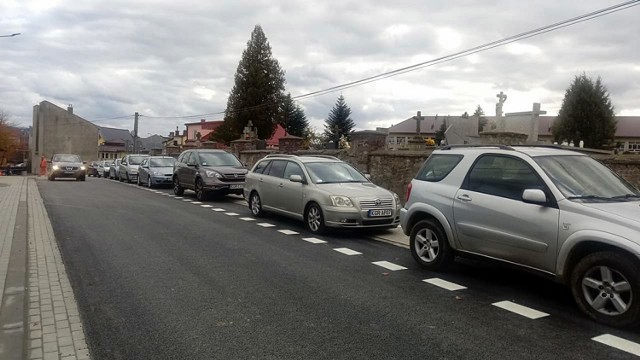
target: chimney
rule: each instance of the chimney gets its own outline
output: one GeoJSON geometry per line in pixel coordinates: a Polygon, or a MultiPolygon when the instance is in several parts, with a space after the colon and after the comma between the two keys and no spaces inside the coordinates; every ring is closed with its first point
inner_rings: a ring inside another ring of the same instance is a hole
{"type": "Polygon", "coordinates": [[[169,135],[169,137],[174,137],[174,132],[170,132],[169,135]]]}
{"type": "Polygon", "coordinates": [[[73,115],[73,108],[72,104],[69,104],[67,110],[69,114],[73,115]]]}
{"type": "Polygon", "coordinates": [[[205,121],[205,119],[201,119],[201,123],[204,123],[205,121]]]}

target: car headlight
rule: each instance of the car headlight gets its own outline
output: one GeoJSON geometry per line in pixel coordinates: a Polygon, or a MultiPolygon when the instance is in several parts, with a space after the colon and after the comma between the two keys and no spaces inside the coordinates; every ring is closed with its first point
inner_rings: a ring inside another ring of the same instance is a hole
{"type": "Polygon", "coordinates": [[[153,176],[154,175],[157,176],[164,175],[160,172],[156,171],[152,171],[153,176]]]}
{"type": "Polygon", "coordinates": [[[353,207],[353,205],[351,201],[348,197],[344,196],[338,196],[332,195],[330,197],[333,204],[333,206],[340,207],[353,207]]]}
{"type": "Polygon", "coordinates": [[[86,170],[86,167],[84,166],[80,166],[81,171],[82,170],[86,170]]]}
{"type": "Polygon", "coordinates": [[[220,173],[213,171],[206,170],[205,173],[207,177],[215,177],[219,179],[222,179],[223,177],[220,173]]]}
{"type": "Polygon", "coordinates": [[[400,199],[398,195],[395,193],[393,193],[394,198],[396,205],[396,207],[400,207],[401,205],[400,199]]]}
{"type": "Polygon", "coordinates": [[[59,166],[57,165],[53,165],[52,168],[54,170],[58,170],[59,168],[59,166]]]}

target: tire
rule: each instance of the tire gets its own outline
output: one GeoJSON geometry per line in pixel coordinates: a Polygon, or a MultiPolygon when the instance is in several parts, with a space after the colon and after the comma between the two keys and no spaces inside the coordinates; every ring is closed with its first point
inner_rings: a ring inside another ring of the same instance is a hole
{"type": "Polygon", "coordinates": [[[124,180],[118,173],[117,178],[117,180],[120,182],[124,182],[124,180]]]}
{"type": "Polygon", "coordinates": [[[440,224],[436,221],[432,220],[422,220],[412,227],[410,235],[410,246],[411,254],[419,265],[426,269],[433,270],[442,270],[451,264],[454,258],[454,253],[450,246],[446,235],[440,224]]]}
{"type": "Polygon", "coordinates": [[[140,181],[140,176],[138,176],[136,180],[136,184],[137,186],[141,186],[142,185],[140,181]]]}
{"type": "Polygon", "coordinates": [[[623,328],[637,326],[640,322],[640,265],[638,260],[619,252],[605,251],[591,254],[586,256],[579,261],[571,273],[570,285],[573,296],[580,309],[590,317],[599,322],[610,326],[623,328]]]}
{"type": "Polygon", "coordinates": [[[148,188],[151,189],[153,188],[153,184],[152,183],[151,178],[152,177],[148,176],[147,183],[148,188]]]}
{"type": "Polygon", "coordinates": [[[178,179],[177,176],[174,176],[173,183],[174,183],[173,187],[174,193],[175,195],[180,196],[184,194],[184,189],[180,184],[178,179]]]}
{"type": "Polygon", "coordinates": [[[306,209],[304,218],[305,226],[311,233],[316,234],[323,234],[326,230],[324,222],[324,217],[321,209],[319,205],[315,203],[311,203],[306,209]]]}
{"type": "Polygon", "coordinates": [[[126,179],[125,179],[127,183],[131,184],[132,182],[130,178],[128,173],[124,173],[126,174],[126,179]]]}
{"type": "Polygon", "coordinates": [[[48,179],[50,181],[54,181],[55,179],[55,177],[53,176],[49,176],[48,179]]]}
{"type": "Polygon", "coordinates": [[[203,186],[203,183],[201,179],[196,179],[195,187],[194,188],[196,195],[196,199],[201,202],[207,200],[208,196],[207,192],[206,191],[203,186]]]}
{"type": "Polygon", "coordinates": [[[255,191],[253,191],[250,196],[248,204],[251,211],[251,214],[255,217],[260,217],[264,216],[264,212],[262,208],[261,198],[260,198],[259,194],[255,191]]]}

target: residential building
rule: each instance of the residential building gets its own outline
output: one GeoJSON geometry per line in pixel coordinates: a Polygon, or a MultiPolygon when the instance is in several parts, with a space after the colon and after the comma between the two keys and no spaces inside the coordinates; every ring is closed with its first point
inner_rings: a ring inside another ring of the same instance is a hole
{"type": "Polygon", "coordinates": [[[108,127],[99,127],[98,160],[109,159],[115,159],[123,157],[126,154],[133,151],[133,136],[128,130],[108,127]]]}
{"type": "Polygon", "coordinates": [[[79,155],[84,161],[90,161],[98,157],[98,149],[99,127],[92,123],[73,113],[73,108],[70,104],[66,110],[47,101],[43,101],[33,107],[33,118],[32,131],[29,145],[31,172],[37,174],[40,162],[40,158],[43,154],[49,160],[54,153],[71,153],[79,155]]]}
{"type": "Polygon", "coordinates": [[[201,119],[199,122],[185,123],[187,140],[199,140],[206,136],[215,131],[216,128],[223,124],[224,121],[206,121],[205,119],[201,119]]]}

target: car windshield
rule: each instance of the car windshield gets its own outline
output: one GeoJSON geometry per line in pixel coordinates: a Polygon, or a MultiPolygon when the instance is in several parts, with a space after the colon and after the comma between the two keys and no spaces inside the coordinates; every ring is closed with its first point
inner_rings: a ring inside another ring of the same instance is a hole
{"type": "Polygon", "coordinates": [[[55,155],[52,160],[54,162],[81,162],[80,158],[78,155],[66,154],[62,154],[58,155],[55,155]]]}
{"type": "Polygon", "coordinates": [[[129,165],[138,165],[143,161],[145,157],[143,156],[131,156],[129,159],[129,165]]]}
{"type": "Polygon", "coordinates": [[[203,152],[198,154],[200,161],[201,166],[242,166],[239,160],[232,154],[224,152],[203,152]]]}
{"type": "Polygon", "coordinates": [[[640,192],[624,180],[616,175],[604,165],[588,156],[576,155],[566,155],[564,156],[543,156],[534,158],[562,193],[569,199],[602,200],[617,200],[621,201],[628,200],[637,200],[640,196],[640,192]]]}
{"type": "Polygon", "coordinates": [[[153,158],[151,159],[150,160],[150,167],[171,167],[175,164],[175,159],[173,158],[153,158]]]}
{"type": "Polygon", "coordinates": [[[309,163],[305,164],[306,167],[311,179],[311,181],[317,184],[337,183],[364,182],[369,182],[369,180],[347,163],[341,162],[318,162],[316,163],[309,163]]]}

